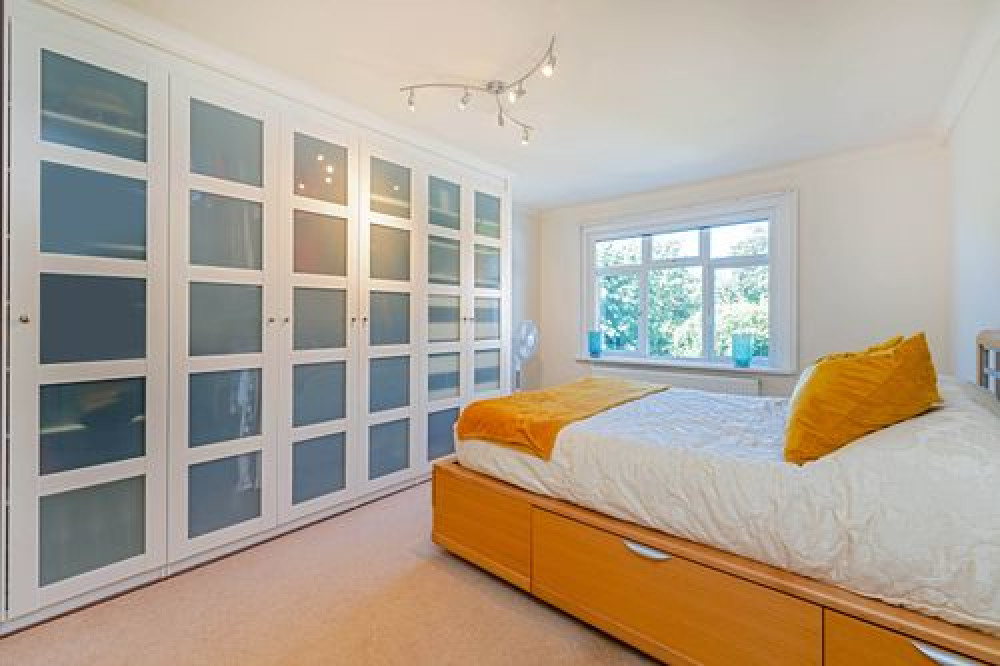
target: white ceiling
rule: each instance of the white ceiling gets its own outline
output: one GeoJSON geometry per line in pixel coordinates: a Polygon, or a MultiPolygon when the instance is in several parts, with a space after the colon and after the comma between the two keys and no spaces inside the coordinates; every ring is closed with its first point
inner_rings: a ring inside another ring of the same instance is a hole
{"type": "Polygon", "coordinates": [[[706,178],[862,146],[922,135],[932,130],[974,32],[990,0],[368,0],[118,0],[128,6],[388,118],[508,168],[513,173],[516,203],[537,208],[553,207],[706,178]],[[435,92],[418,95],[417,113],[409,113],[398,86],[426,80],[464,81],[512,77],[542,53],[550,34],[557,34],[558,69],[554,78],[529,81],[527,96],[516,105],[516,113],[538,128],[529,146],[522,146],[513,127],[497,128],[492,100],[477,101],[465,114],[456,111],[457,94],[435,92]]]}

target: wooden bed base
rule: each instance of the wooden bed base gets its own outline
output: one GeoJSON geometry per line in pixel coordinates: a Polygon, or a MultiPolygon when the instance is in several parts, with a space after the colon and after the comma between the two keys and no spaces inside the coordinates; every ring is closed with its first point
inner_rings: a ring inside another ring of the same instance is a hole
{"type": "Polygon", "coordinates": [[[447,461],[436,465],[433,474],[433,542],[539,598],[599,628],[658,659],[674,664],[771,665],[823,664],[827,666],[1000,664],[1000,639],[867,598],[821,582],[520,489],[447,461]]]}

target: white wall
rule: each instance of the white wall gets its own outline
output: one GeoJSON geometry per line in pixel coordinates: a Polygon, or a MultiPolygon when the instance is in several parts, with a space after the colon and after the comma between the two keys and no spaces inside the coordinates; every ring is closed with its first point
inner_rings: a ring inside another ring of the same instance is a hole
{"type": "Polygon", "coordinates": [[[972,95],[967,101],[950,138],[950,148],[955,236],[954,245],[954,351],[957,375],[970,380],[975,379],[974,336],[982,328],[1000,328],[1000,51],[995,51],[972,95]]]}
{"type": "MultiPolygon", "coordinates": [[[[952,372],[952,232],[949,207],[947,150],[937,142],[928,140],[902,143],[788,165],[778,168],[586,205],[546,211],[539,219],[539,323],[541,331],[540,384],[546,386],[587,374],[587,366],[575,361],[580,331],[580,225],[585,222],[793,188],[799,190],[799,348],[800,366],[828,352],[865,346],[895,334],[926,330],[939,372],[952,372]]],[[[764,377],[764,392],[778,394],[789,392],[795,377],[764,377]]]]}
{"type": "MultiPolygon", "coordinates": [[[[511,243],[512,261],[512,285],[511,289],[513,345],[516,351],[518,325],[523,321],[529,319],[539,322],[538,255],[539,246],[538,227],[533,210],[515,206],[512,212],[512,239],[511,243]]],[[[540,366],[537,356],[525,363],[522,374],[522,387],[527,388],[538,387],[540,366]]]]}

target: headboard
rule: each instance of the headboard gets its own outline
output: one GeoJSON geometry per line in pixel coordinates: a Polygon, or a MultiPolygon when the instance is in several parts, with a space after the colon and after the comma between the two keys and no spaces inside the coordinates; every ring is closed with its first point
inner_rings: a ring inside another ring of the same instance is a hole
{"type": "Polygon", "coordinates": [[[977,337],[977,360],[978,374],[977,378],[979,385],[988,389],[992,388],[1000,400],[1000,329],[981,331],[977,337]]]}

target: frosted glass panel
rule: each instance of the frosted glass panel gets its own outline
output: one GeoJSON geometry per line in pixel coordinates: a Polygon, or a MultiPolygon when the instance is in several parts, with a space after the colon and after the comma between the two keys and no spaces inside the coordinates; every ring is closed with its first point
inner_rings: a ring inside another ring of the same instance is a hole
{"type": "Polygon", "coordinates": [[[297,427],[345,418],[346,411],[345,391],[346,375],[346,364],[342,361],[335,362],[299,365],[295,366],[293,372],[293,425],[297,427]]]}
{"type": "Polygon", "coordinates": [[[410,384],[410,367],[408,355],[398,357],[376,358],[370,359],[369,395],[369,411],[374,412],[408,406],[410,402],[409,388],[410,384]]]}
{"type": "Polygon", "coordinates": [[[458,240],[434,236],[428,236],[428,281],[435,284],[458,285],[460,280],[460,244],[458,240]]]}
{"type": "Polygon", "coordinates": [[[375,425],[369,427],[369,479],[375,479],[385,475],[405,469],[409,466],[409,419],[401,419],[386,423],[375,425]]]}
{"type": "Polygon", "coordinates": [[[500,234],[501,203],[499,198],[482,192],[475,192],[475,233],[481,235],[499,239],[500,234]]]}
{"type": "Polygon", "coordinates": [[[345,147],[323,141],[301,133],[295,133],[294,164],[294,192],[298,195],[343,205],[347,205],[347,151],[345,147]]]}
{"type": "Polygon", "coordinates": [[[295,273],[346,276],[347,223],[346,219],[297,210],[294,213],[294,269],[295,273]]]}
{"type": "Polygon", "coordinates": [[[48,51],[43,49],[41,56],[41,135],[43,140],[141,161],[146,161],[147,104],[147,83],[123,75],[48,51]]]}
{"type": "Polygon", "coordinates": [[[501,268],[500,253],[499,249],[489,246],[476,244],[475,247],[475,286],[479,288],[494,288],[499,289],[501,285],[501,268]]]}
{"type": "Polygon", "coordinates": [[[194,173],[257,186],[262,185],[262,149],[263,125],[260,120],[192,98],[190,113],[190,136],[191,170],[194,173]]]}
{"type": "Polygon", "coordinates": [[[188,537],[193,538],[258,517],[261,513],[261,453],[257,451],[189,466],[188,491],[188,537]]]}
{"type": "Polygon", "coordinates": [[[40,196],[40,245],[41,252],[141,260],[146,258],[146,183],[140,180],[42,161],[41,165],[40,196]]]}
{"type": "Polygon", "coordinates": [[[475,392],[481,392],[499,390],[500,386],[500,350],[482,350],[475,352],[474,371],[475,392]]]}
{"type": "Polygon", "coordinates": [[[402,344],[409,344],[410,340],[409,322],[410,318],[410,296],[406,293],[380,292],[372,291],[370,295],[370,344],[375,345],[402,344]]]}
{"type": "Polygon", "coordinates": [[[460,299],[456,296],[429,295],[428,300],[428,341],[436,342],[458,341],[460,334],[460,299]]]}
{"type": "Polygon", "coordinates": [[[341,348],[346,346],[346,292],[341,289],[294,288],[294,346],[295,350],[341,348]]]}
{"type": "Polygon", "coordinates": [[[41,274],[40,279],[40,354],[42,363],[78,362],[143,358],[146,353],[145,279],[59,274],[41,274]]]}
{"type": "Polygon", "coordinates": [[[261,287],[249,285],[207,283],[191,283],[190,288],[190,352],[191,356],[260,352],[262,319],[261,287]]]}
{"type": "Polygon", "coordinates": [[[259,270],[261,266],[262,222],[262,207],[260,203],[201,192],[193,191],[190,195],[190,263],[194,265],[213,266],[259,270]]]}
{"type": "Polygon", "coordinates": [[[460,353],[442,353],[440,354],[430,354],[428,361],[428,396],[430,400],[438,400],[458,396],[460,383],[460,353]]]}
{"type": "Polygon", "coordinates": [[[500,335],[500,299],[492,298],[475,298],[475,339],[480,340],[499,339],[500,335]]]}
{"type": "Polygon", "coordinates": [[[293,505],[343,489],[346,485],[346,449],[344,432],[293,443],[293,505]]]}
{"type": "Polygon", "coordinates": [[[140,378],[124,379],[40,386],[39,418],[40,446],[40,474],[48,474],[143,456],[145,452],[145,379],[140,378]]]}
{"type": "Polygon", "coordinates": [[[404,281],[410,281],[410,236],[409,232],[381,225],[370,225],[370,274],[371,278],[404,281]]]}
{"type": "Polygon", "coordinates": [[[411,218],[410,184],[411,178],[410,169],[397,164],[374,157],[372,157],[370,164],[370,207],[371,211],[406,219],[411,218]]]}
{"type": "Polygon", "coordinates": [[[44,586],[143,554],[145,549],[145,477],[139,476],[41,497],[39,501],[39,584],[44,586]]]}
{"type": "Polygon", "coordinates": [[[460,188],[457,184],[429,175],[428,182],[428,223],[456,230],[460,229],[460,188]]]}
{"type": "Polygon", "coordinates": [[[262,373],[260,369],[239,370],[210,372],[192,374],[189,379],[189,446],[196,447],[216,442],[227,441],[261,434],[261,415],[262,373]]]}
{"type": "Polygon", "coordinates": [[[430,413],[428,417],[428,439],[427,444],[428,462],[444,456],[455,452],[454,431],[454,425],[458,418],[460,409],[454,408],[430,413]]]}

